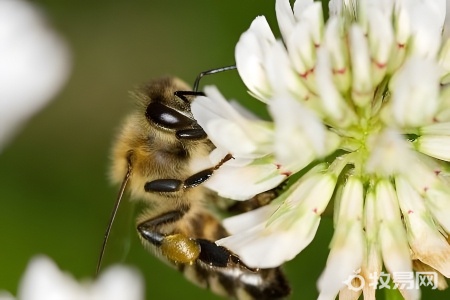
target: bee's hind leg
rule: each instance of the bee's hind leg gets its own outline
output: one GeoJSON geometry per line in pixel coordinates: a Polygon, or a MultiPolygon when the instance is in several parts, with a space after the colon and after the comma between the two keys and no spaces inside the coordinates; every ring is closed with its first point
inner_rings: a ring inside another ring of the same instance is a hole
{"type": "Polygon", "coordinates": [[[237,266],[253,271],[254,270],[248,267],[240,261],[239,257],[224,247],[216,245],[214,242],[204,239],[197,239],[188,237],[182,233],[166,234],[161,233],[158,229],[163,225],[175,222],[181,219],[184,215],[186,211],[180,210],[174,210],[144,221],[137,225],[137,230],[144,241],[148,242],[159,249],[164,257],[175,263],[191,264],[198,260],[208,265],[216,267],[227,267],[232,265],[237,266]]]}
{"type": "Polygon", "coordinates": [[[153,218],[144,221],[137,225],[137,229],[145,244],[147,242],[156,247],[160,250],[163,256],[174,262],[191,263],[197,259],[200,253],[200,247],[198,243],[181,234],[164,234],[160,232],[162,226],[168,224],[176,222],[183,217],[187,210],[174,210],[162,214],[153,218]]]}

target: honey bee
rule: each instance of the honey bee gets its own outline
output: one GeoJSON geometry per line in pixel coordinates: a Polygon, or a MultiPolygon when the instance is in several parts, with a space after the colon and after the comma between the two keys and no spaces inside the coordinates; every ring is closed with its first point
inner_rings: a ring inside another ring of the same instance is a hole
{"type": "Polygon", "coordinates": [[[143,201],[146,207],[137,217],[137,232],[143,245],[160,259],[167,262],[183,273],[188,280],[219,295],[237,299],[283,299],[290,293],[290,287],[280,268],[262,269],[253,269],[245,265],[235,253],[213,242],[229,235],[218,219],[207,206],[218,196],[200,184],[206,181],[223,164],[232,158],[231,154],[226,155],[217,165],[200,169],[194,166],[194,162],[206,161],[214,146],[192,115],[190,105],[195,97],[204,93],[197,91],[199,80],[204,75],[236,68],[232,66],[200,73],[195,82],[193,91],[185,82],[173,77],[166,77],[151,81],[135,94],[137,108],[125,121],[113,147],[111,175],[114,182],[121,183],[119,194],[105,236],[97,268],[98,272],[110,230],[121,199],[125,191],[129,191],[133,198],[143,201]]]}

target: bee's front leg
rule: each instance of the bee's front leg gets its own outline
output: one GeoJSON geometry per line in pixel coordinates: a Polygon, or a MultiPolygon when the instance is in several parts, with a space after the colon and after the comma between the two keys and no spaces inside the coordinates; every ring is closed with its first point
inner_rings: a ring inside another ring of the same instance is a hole
{"type": "Polygon", "coordinates": [[[231,265],[238,266],[252,271],[254,270],[248,267],[240,261],[239,257],[224,247],[216,245],[214,242],[204,239],[197,239],[188,237],[182,233],[164,234],[157,230],[162,225],[175,222],[182,218],[185,212],[181,210],[174,210],[144,221],[137,226],[137,229],[142,238],[160,249],[162,255],[171,261],[176,263],[191,264],[198,260],[208,265],[216,267],[228,267],[231,265]]]}

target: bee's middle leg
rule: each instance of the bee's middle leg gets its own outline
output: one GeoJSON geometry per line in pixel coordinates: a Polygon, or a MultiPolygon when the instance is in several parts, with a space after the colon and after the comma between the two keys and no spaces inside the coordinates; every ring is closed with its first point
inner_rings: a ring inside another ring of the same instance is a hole
{"type": "Polygon", "coordinates": [[[233,158],[231,154],[227,154],[226,156],[213,167],[205,169],[194,174],[189,177],[183,181],[178,179],[158,179],[150,181],[145,184],[144,189],[147,192],[177,192],[181,190],[195,187],[203,183],[211,177],[216,170],[220,168],[223,164],[233,158]]]}

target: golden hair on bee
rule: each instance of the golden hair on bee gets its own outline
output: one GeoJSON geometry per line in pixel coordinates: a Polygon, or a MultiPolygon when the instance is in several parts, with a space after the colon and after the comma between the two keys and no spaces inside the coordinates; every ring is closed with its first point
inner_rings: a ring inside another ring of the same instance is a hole
{"type": "MultiPolygon", "coordinates": [[[[134,199],[148,199],[153,202],[158,202],[154,198],[160,194],[150,194],[142,188],[146,182],[163,178],[186,178],[193,173],[189,169],[191,161],[197,161],[201,158],[206,158],[214,146],[206,139],[206,135],[193,118],[188,101],[188,96],[182,96],[187,100],[184,100],[174,94],[178,91],[190,91],[189,85],[179,79],[170,76],[148,82],[140,91],[134,93],[137,105],[137,109],[127,117],[113,147],[111,177],[114,182],[118,183],[122,181],[130,159],[132,160],[133,170],[133,178],[129,188],[134,199]],[[177,130],[181,134],[192,134],[187,138],[177,138],[176,134],[177,130]]],[[[180,191],[162,195],[164,197],[173,196],[184,192],[180,191]]]]}
{"type": "Polygon", "coordinates": [[[214,146],[193,116],[190,107],[191,101],[204,94],[196,91],[201,76],[236,68],[233,66],[201,73],[197,78],[192,91],[182,80],[172,77],[166,77],[151,81],[135,94],[137,109],[126,118],[113,146],[112,157],[111,178],[116,183],[121,183],[118,197],[106,231],[97,268],[98,272],[110,230],[124,192],[129,190],[131,198],[142,201],[147,208],[143,209],[137,217],[137,232],[143,245],[160,259],[172,265],[184,274],[187,279],[220,295],[238,299],[281,299],[289,294],[290,288],[280,268],[264,269],[253,269],[246,266],[237,255],[224,247],[217,245],[213,242],[229,235],[218,218],[207,206],[215,202],[218,196],[204,187],[202,183],[212,176],[216,170],[233,157],[229,153],[220,162],[211,166],[208,157],[214,146]]]}

